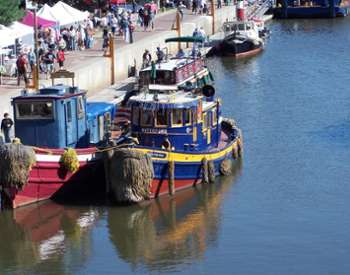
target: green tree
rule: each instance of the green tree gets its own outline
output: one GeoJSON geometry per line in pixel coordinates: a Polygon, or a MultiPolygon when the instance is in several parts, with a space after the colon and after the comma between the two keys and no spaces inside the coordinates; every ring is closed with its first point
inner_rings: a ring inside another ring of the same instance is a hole
{"type": "Polygon", "coordinates": [[[9,25],[13,22],[20,19],[24,16],[24,10],[20,9],[19,6],[21,1],[19,0],[0,0],[0,24],[5,25],[5,26],[9,25]]]}

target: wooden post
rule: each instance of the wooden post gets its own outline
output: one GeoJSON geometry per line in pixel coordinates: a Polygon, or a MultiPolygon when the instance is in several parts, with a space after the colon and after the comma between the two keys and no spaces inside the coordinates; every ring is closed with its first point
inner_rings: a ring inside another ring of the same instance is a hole
{"type": "MultiPolygon", "coordinates": [[[[176,28],[178,36],[179,38],[181,35],[181,19],[179,11],[177,11],[176,14],[176,28]]],[[[181,46],[181,42],[178,42],[178,50],[180,50],[181,46]]]]}
{"type": "Polygon", "coordinates": [[[39,86],[39,82],[38,75],[39,75],[38,70],[38,64],[34,64],[33,67],[34,65],[34,72],[32,73],[33,81],[33,88],[36,90],[38,90],[39,86]]]}
{"type": "Polygon", "coordinates": [[[169,160],[168,165],[168,179],[169,191],[169,195],[173,195],[175,194],[174,177],[175,168],[175,164],[173,160],[169,160]]]}
{"type": "Polygon", "coordinates": [[[173,159],[171,154],[172,148],[171,144],[168,139],[166,143],[169,146],[166,146],[168,153],[168,181],[169,195],[174,195],[175,193],[175,181],[174,183],[175,177],[175,163],[173,159]]]}
{"type": "Polygon", "coordinates": [[[109,37],[109,52],[110,50],[109,56],[111,59],[111,85],[115,84],[115,60],[114,43],[114,38],[112,34],[110,34],[109,37]]]}
{"type": "Polygon", "coordinates": [[[213,0],[211,0],[211,8],[212,24],[212,33],[214,36],[215,32],[215,1],[213,0]]]}

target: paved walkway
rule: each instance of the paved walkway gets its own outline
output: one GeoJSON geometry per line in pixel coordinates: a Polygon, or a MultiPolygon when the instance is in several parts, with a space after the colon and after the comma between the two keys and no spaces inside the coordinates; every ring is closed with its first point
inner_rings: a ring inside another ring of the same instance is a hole
{"type": "MultiPolygon", "coordinates": [[[[96,35],[93,49],[84,50],[82,51],[66,52],[65,69],[73,71],[79,67],[84,66],[84,62],[91,62],[92,59],[98,59],[103,58],[102,41],[101,32],[98,32],[96,35]]],[[[176,11],[172,10],[158,15],[155,19],[154,30],[144,31],[143,28],[137,27],[133,34],[134,43],[146,38],[152,40],[152,36],[171,29],[175,25],[176,11]]],[[[21,82],[21,86],[17,86],[17,78],[3,77],[0,87],[0,115],[5,112],[12,114],[10,105],[11,97],[17,96],[24,87],[23,79],[21,82]]],[[[185,10],[184,13],[183,22],[192,22],[200,15],[193,15],[189,10],[185,10]]],[[[121,36],[117,36],[115,46],[116,49],[129,46],[129,44],[124,41],[121,36]]],[[[40,75],[40,79],[45,79],[46,75],[40,75]]]]}

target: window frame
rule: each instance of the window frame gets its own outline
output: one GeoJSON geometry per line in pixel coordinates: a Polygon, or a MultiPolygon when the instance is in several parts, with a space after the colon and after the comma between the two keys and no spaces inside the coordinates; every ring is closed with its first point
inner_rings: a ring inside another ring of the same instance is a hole
{"type": "Polygon", "coordinates": [[[166,109],[157,109],[155,113],[154,120],[155,127],[160,128],[167,128],[169,125],[169,111],[166,109]],[[165,112],[166,122],[166,124],[158,124],[158,112],[161,111],[165,112]]]}
{"type": "Polygon", "coordinates": [[[153,127],[154,125],[155,118],[153,110],[143,110],[145,111],[141,112],[140,119],[140,123],[142,127],[153,127]],[[148,112],[152,115],[151,124],[145,124],[143,118],[144,120],[144,115],[147,111],[148,112]]]}
{"type": "Polygon", "coordinates": [[[192,109],[188,108],[190,109],[183,109],[183,124],[186,126],[191,126],[192,124],[192,109]],[[185,116],[186,112],[188,112],[189,123],[188,121],[186,124],[185,116]]]}
{"type": "Polygon", "coordinates": [[[139,126],[140,124],[140,118],[141,120],[140,112],[140,108],[138,107],[133,107],[132,110],[132,121],[133,125],[135,125],[139,126]],[[135,119],[135,115],[137,116],[137,120],[135,119]]]}
{"type": "Polygon", "coordinates": [[[72,103],[71,101],[67,101],[66,104],[66,118],[67,122],[72,122],[73,118],[72,117],[73,113],[72,112],[72,103]]]}
{"type": "Polygon", "coordinates": [[[171,112],[171,126],[174,127],[183,127],[184,123],[183,116],[183,109],[172,109],[171,112]],[[180,117],[181,119],[181,123],[174,123],[174,111],[180,111],[181,113],[180,117]]]}
{"type": "Polygon", "coordinates": [[[77,113],[78,119],[80,119],[84,118],[85,114],[85,109],[83,96],[78,96],[77,99],[77,113]]]}
{"type": "Polygon", "coordinates": [[[218,122],[217,107],[213,107],[212,112],[212,126],[217,126],[218,122]]]}
{"type": "Polygon", "coordinates": [[[55,118],[55,105],[53,100],[40,100],[26,101],[22,100],[24,101],[19,101],[15,102],[16,118],[16,119],[21,120],[54,120],[55,118]],[[31,114],[34,110],[34,105],[32,104],[37,104],[39,103],[46,104],[51,103],[52,107],[51,108],[51,112],[50,116],[46,117],[38,116],[32,116],[34,115],[28,116],[29,115],[24,116],[20,115],[19,109],[19,105],[22,104],[28,105],[30,106],[31,114]]]}
{"type": "Polygon", "coordinates": [[[207,111],[204,111],[202,114],[202,130],[205,131],[206,131],[208,127],[207,122],[207,111]]]}

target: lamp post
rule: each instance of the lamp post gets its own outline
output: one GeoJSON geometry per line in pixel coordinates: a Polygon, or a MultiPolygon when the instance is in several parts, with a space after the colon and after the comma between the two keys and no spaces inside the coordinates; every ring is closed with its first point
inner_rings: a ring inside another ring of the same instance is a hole
{"type": "Polygon", "coordinates": [[[115,57],[114,42],[114,38],[112,34],[109,34],[109,45],[110,49],[111,67],[111,85],[114,85],[115,83],[115,57]]]}
{"type": "Polygon", "coordinates": [[[211,8],[212,24],[212,33],[214,36],[215,32],[215,1],[213,0],[211,0],[211,8]]]}
{"type": "Polygon", "coordinates": [[[36,90],[38,90],[39,86],[39,63],[38,44],[38,29],[37,11],[37,7],[35,7],[34,10],[34,49],[36,64],[34,65],[33,80],[33,88],[36,90]]]}
{"type": "Polygon", "coordinates": [[[32,85],[28,85],[25,87],[30,88],[32,88],[36,90],[38,90],[39,86],[39,64],[38,43],[38,30],[37,9],[37,1],[32,1],[26,0],[25,3],[25,8],[32,11],[33,12],[33,16],[34,40],[34,52],[35,56],[36,64],[34,64],[32,73],[33,81],[32,85]]]}
{"type": "MultiPolygon", "coordinates": [[[[179,38],[181,35],[181,22],[180,13],[178,10],[176,13],[176,28],[178,36],[179,38]]],[[[181,46],[181,42],[178,42],[178,50],[180,50],[181,46]]]]}

